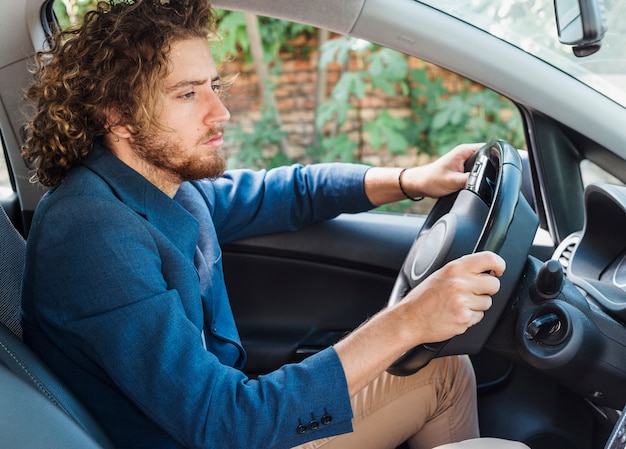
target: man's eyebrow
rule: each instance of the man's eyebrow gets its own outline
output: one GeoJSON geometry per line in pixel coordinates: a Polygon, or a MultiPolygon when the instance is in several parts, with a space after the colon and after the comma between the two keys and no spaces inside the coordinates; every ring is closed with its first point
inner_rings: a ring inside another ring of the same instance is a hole
{"type": "MultiPolygon", "coordinates": [[[[170,86],[166,88],[166,91],[169,92],[176,90],[183,87],[192,86],[205,85],[209,80],[207,79],[203,79],[199,80],[183,80],[170,86]]],[[[219,82],[221,77],[217,76],[211,79],[211,83],[219,82]]]]}

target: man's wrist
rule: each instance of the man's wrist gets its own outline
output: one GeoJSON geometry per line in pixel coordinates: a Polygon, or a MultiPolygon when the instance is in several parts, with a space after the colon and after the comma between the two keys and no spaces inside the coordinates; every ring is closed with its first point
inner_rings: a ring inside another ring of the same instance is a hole
{"type": "Polygon", "coordinates": [[[404,173],[407,171],[407,168],[403,168],[400,172],[398,176],[398,183],[400,190],[405,197],[410,200],[416,202],[420,201],[424,199],[424,196],[412,196],[408,193],[403,184],[402,178],[404,173]]]}

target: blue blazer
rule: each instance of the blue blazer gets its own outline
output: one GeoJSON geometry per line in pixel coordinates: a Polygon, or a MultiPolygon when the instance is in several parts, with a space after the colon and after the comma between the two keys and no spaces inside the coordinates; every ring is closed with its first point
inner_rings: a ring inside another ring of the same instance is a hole
{"type": "Polygon", "coordinates": [[[77,394],[120,448],[288,448],[311,440],[351,431],[352,412],[343,368],[332,347],[298,364],[288,365],[255,381],[242,374],[245,356],[229,304],[222,272],[220,243],[258,234],[297,229],[308,223],[328,219],[340,213],[366,210],[372,207],[364,193],[363,178],[367,167],[343,164],[296,166],[257,172],[242,170],[227,172],[221,179],[184,183],[173,200],[104,149],[96,145],[88,157],[56,188],[45,195],[36,211],[28,239],[22,307],[25,340],[77,394]],[[321,425],[307,427],[312,419],[321,425]]]}

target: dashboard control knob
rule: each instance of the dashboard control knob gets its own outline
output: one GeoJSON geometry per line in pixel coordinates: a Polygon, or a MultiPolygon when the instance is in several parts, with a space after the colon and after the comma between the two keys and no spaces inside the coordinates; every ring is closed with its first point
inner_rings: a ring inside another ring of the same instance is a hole
{"type": "Polygon", "coordinates": [[[548,260],[543,264],[538,273],[534,290],[535,295],[534,296],[537,301],[552,299],[556,297],[560,291],[563,283],[563,266],[556,260],[548,260]]]}

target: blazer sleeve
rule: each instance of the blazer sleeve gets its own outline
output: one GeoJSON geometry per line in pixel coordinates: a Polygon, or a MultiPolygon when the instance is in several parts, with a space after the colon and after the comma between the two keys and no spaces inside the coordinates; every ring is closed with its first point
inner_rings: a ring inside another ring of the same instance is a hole
{"type": "MultiPolygon", "coordinates": [[[[257,235],[296,230],[307,224],[332,218],[342,213],[354,213],[368,210],[373,207],[364,192],[364,176],[369,167],[355,164],[330,163],[304,166],[298,165],[277,168],[267,171],[235,170],[226,172],[223,177],[215,180],[198,181],[192,184],[201,192],[210,210],[220,243],[257,235]]],[[[182,187],[176,198],[186,207],[190,200],[185,194],[186,189],[182,187]]]]}

